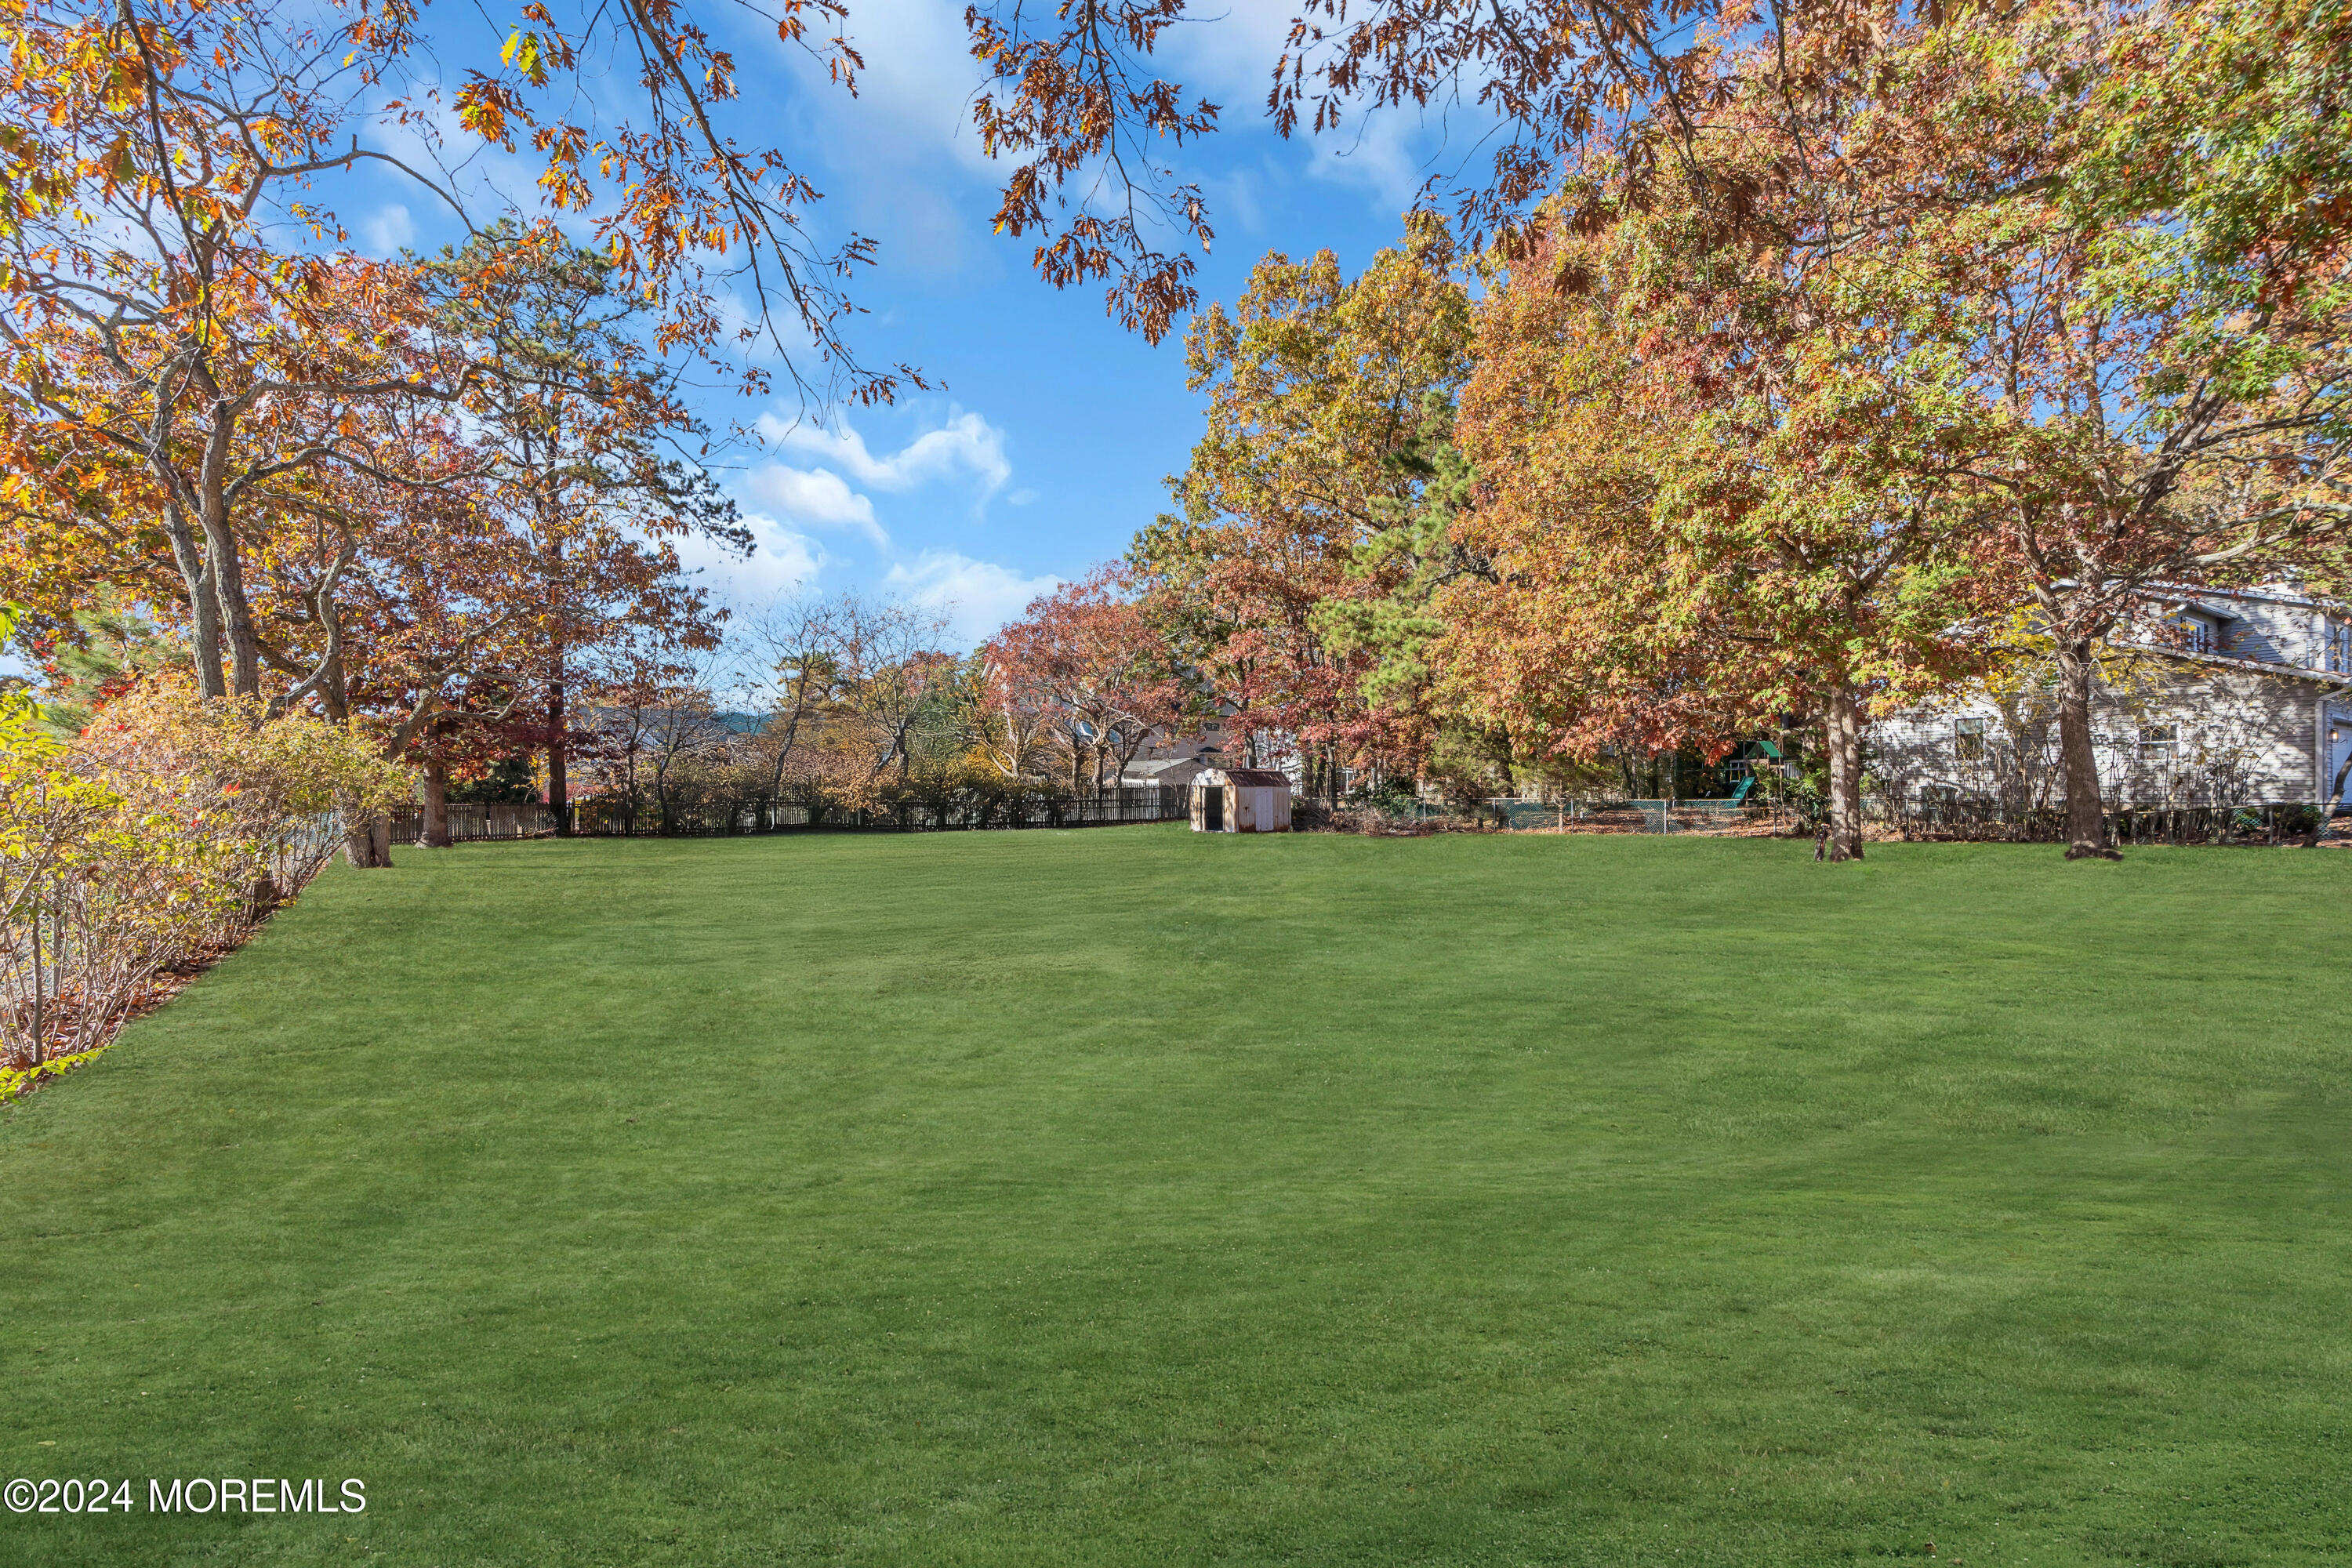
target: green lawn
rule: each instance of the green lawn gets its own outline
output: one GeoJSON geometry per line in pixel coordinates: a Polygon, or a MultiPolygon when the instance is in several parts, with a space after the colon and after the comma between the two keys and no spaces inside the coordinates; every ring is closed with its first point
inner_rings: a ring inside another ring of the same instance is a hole
{"type": "Polygon", "coordinates": [[[327,877],[260,937],[90,1068],[0,1113],[0,1478],[359,1477],[361,1516],[0,1518],[0,1563],[506,1564],[1822,1563],[1925,1555],[1970,1563],[2226,1564],[2352,1562],[2352,855],[2160,850],[2070,867],[2051,848],[1886,847],[1861,867],[1813,866],[1806,844],[1612,838],[1214,838],[1150,826],[1083,832],[480,846],[327,877]]]}

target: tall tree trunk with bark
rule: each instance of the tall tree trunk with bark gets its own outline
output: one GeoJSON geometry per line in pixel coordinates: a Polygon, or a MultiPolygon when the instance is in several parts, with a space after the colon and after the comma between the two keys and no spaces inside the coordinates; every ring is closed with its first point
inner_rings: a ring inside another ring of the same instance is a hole
{"type": "Polygon", "coordinates": [[[1824,729],[1829,773],[1829,818],[1828,858],[1832,861],[1861,860],[1864,857],[1861,787],[1861,704],[1857,691],[1841,683],[1829,690],[1824,729]]]}
{"type": "Polygon", "coordinates": [[[357,868],[389,868],[392,865],[389,818],[381,812],[366,816],[347,816],[345,850],[348,862],[357,868]]]}
{"type": "Polygon", "coordinates": [[[424,794],[422,831],[418,842],[420,847],[435,848],[447,847],[451,844],[448,806],[448,772],[446,761],[438,752],[427,755],[423,771],[424,794]]]}
{"type": "MultiPolygon", "coordinates": [[[[546,743],[548,769],[547,803],[553,819],[554,832],[560,837],[571,835],[568,787],[568,722],[566,680],[567,633],[570,627],[559,610],[551,638],[546,743]]],[[[535,500],[541,537],[548,541],[546,551],[551,595],[559,605],[568,607],[570,601],[562,596],[563,542],[553,524],[555,513],[554,499],[544,484],[539,486],[535,500]]]]}
{"type": "Polygon", "coordinates": [[[226,471],[232,455],[235,426],[226,410],[215,405],[214,426],[206,438],[197,480],[198,521],[202,526],[215,594],[217,598],[229,662],[229,688],[241,698],[260,695],[259,641],[243,577],[240,549],[230,513],[226,471]]]}
{"type": "Polygon", "coordinates": [[[572,829],[569,808],[567,763],[568,760],[566,696],[561,676],[550,685],[546,715],[548,778],[547,803],[552,816],[556,835],[570,836],[572,829]]]}
{"type": "Polygon", "coordinates": [[[346,673],[341,656],[339,650],[323,671],[317,689],[322,710],[327,718],[339,724],[347,722],[350,716],[346,673]]]}
{"type": "Polygon", "coordinates": [[[221,620],[208,559],[184,511],[175,500],[167,500],[164,508],[164,531],[189,596],[192,655],[201,697],[209,700],[226,695],[221,660],[221,620]]]}
{"type": "Polygon", "coordinates": [[[2056,647],[2060,751],[2066,798],[2068,837],[2067,859],[2119,858],[2106,839],[2092,725],[2092,700],[2096,665],[2094,646],[2088,639],[2061,639],[2056,647]]]}

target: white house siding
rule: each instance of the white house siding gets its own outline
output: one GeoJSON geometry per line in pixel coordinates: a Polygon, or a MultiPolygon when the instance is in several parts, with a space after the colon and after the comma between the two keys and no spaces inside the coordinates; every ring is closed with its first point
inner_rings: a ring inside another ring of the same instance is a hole
{"type": "MultiPolygon", "coordinates": [[[[2185,658],[2164,660],[2168,670],[2139,690],[2119,692],[2103,688],[2094,696],[2094,732],[2103,792],[2115,807],[2302,802],[2316,799],[2352,742],[2352,699],[2331,683],[2185,658]],[[2329,700],[2334,740],[2320,741],[2316,729],[2321,700],[2329,700]],[[2168,724],[2173,739],[2157,738],[2168,724]]],[[[1907,806],[1924,805],[1946,791],[1961,800],[2000,805],[2011,810],[2057,806],[2063,800],[2054,713],[2047,693],[2004,704],[1979,694],[1891,716],[1870,727],[1871,774],[1884,796],[1907,806]],[[1982,758],[1963,759],[1959,721],[1983,724],[1982,758]]]]}
{"type": "Polygon", "coordinates": [[[2325,616],[2309,603],[2253,594],[2221,594],[2183,595],[2185,605],[2225,617],[2223,643],[2211,651],[2231,657],[2312,668],[2325,668],[2325,616]]]}

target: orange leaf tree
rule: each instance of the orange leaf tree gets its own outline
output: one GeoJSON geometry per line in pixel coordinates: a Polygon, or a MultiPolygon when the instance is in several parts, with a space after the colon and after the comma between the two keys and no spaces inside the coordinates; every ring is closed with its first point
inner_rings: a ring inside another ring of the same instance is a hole
{"type": "Polygon", "coordinates": [[[1262,260],[1233,310],[1213,305],[1186,338],[1192,387],[1208,393],[1207,429],[1172,488],[1185,510],[1139,534],[1129,555],[1153,615],[1207,698],[1255,748],[1300,754],[1311,794],[1335,789],[1345,764],[1408,757],[1416,715],[1382,697],[1376,680],[1387,646],[1362,616],[1333,614],[1335,605],[1381,604],[1416,574],[1416,552],[1400,548],[1436,473],[1433,448],[1443,447],[1454,392],[1469,371],[1470,312],[1442,226],[1420,214],[1401,246],[1381,250],[1358,279],[1347,279],[1328,250],[1301,263],[1276,254],[1262,260]]]}
{"type": "MultiPolygon", "coordinates": [[[[735,92],[732,60],[675,4],[641,0],[567,18],[532,4],[494,65],[451,51],[462,33],[428,34],[420,7],[123,0],[98,10],[18,0],[0,11],[0,345],[8,371],[0,412],[8,590],[63,626],[78,585],[110,578],[177,613],[202,690],[307,700],[328,676],[324,663],[275,681],[268,621],[249,579],[285,517],[347,475],[412,487],[448,476],[395,471],[368,437],[377,419],[469,404],[487,368],[422,297],[413,266],[352,256],[334,208],[356,171],[386,174],[458,210],[539,208],[579,215],[625,293],[647,302],[662,353],[717,353],[725,332],[719,290],[746,292],[803,395],[888,398],[912,372],[867,373],[840,338],[842,278],[869,255],[862,240],[820,250],[801,216],[816,194],[775,153],[738,146],[722,116],[735,92]],[[484,145],[544,159],[531,189],[507,193],[464,171],[484,145]],[[634,63],[634,95],[575,90],[618,58],[634,63]]],[[[837,7],[793,5],[776,23],[782,39],[814,52],[847,85],[857,59],[822,29],[837,7]]]]}

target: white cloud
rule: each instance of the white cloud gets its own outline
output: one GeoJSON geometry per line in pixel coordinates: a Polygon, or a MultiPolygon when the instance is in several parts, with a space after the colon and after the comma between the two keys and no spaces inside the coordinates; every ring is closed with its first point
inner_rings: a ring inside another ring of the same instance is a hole
{"type": "Polygon", "coordinates": [[[1025,487],[1012,492],[1006,497],[1007,504],[1017,507],[1029,505],[1039,499],[1039,492],[1033,489],[1025,487]]]}
{"type": "Polygon", "coordinates": [[[1062,580],[1050,574],[1028,577],[998,563],[978,561],[953,551],[923,551],[913,563],[892,565],[885,579],[885,586],[913,603],[948,611],[953,634],[968,645],[977,645],[1022,611],[1031,600],[1061,585],[1062,580]]]}
{"type": "Polygon", "coordinates": [[[824,527],[851,526],[862,530],[879,546],[887,546],[887,537],[877,521],[870,499],[856,491],[838,475],[826,468],[803,469],[771,462],[750,472],[744,486],[753,500],[795,521],[824,527]]]}
{"type": "Polygon", "coordinates": [[[692,536],[677,542],[682,564],[698,573],[698,578],[720,602],[739,607],[755,607],[799,592],[814,579],[825,558],[818,543],[764,513],[746,513],[741,520],[753,534],[755,547],[750,558],[742,557],[701,536],[692,536]]]}
{"type": "Polygon", "coordinates": [[[1407,110],[1391,109],[1360,113],[1354,125],[1328,132],[1314,139],[1308,170],[1311,177],[1368,191],[1382,215],[1392,215],[1411,205],[1434,169],[1423,147],[1429,139],[1407,110]]]}
{"type": "Polygon", "coordinates": [[[985,79],[985,70],[971,58],[961,0],[860,0],[845,30],[865,58],[855,99],[826,82],[824,71],[801,52],[782,45],[788,66],[819,91],[813,98],[820,111],[843,128],[854,127],[853,141],[833,151],[856,162],[929,164],[944,150],[969,171],[990,168],[970,121],[970,102],[985,79]]]}
{"type": "Polygon", "coordinates": [[[1294,0],[1231,0],[1213,15],[1171,29],[1163,53],[1170,61],[1169,73],[1187,88],[1187,100],[1199,96],[1220,104],[1220,125],[1230,131],[1242,131],[1263,118],[1265,101],[1272,84],[1275,63],[1286,52],[1289,26],[1300,9],[1294,0]]]}
{"type": "Polygon", "coordinates": [[[971,121],[971,103],[987,73],[971,56],[961,0],[858,0],[843,29],[865,56],[854,98],[828,80],[825,71],[799,49],[776,43],[780,68],[798,82],[788,112],[803,122],[800,136],[817,148],[831,174],[826,216],[878,241],[890,269],[965,287],[1003,268],[1004,247],[988,241],[989,182],[1003,177],[983,153],[971,121]]]}
{"type": "MultiPolygon", "coordinates": [[[[1207,181],[1219,212],[1248,235],[1261,234],[1269,211],[1279,216],[1279,172],[1303,166],[1306,177],[1368,193],[1375,212],[1390,218],[1410,205],[1431,174],[1451,175],[1469,159],[1468,174],[1475,178],[1492,150],[1480,142],[1495,125],[1493,113],[1477,103],[1477,79],[1465,79],[1456,97],[1442,96],[1425,110],[1411,105],[1377,108],[1361,100],[1346,103],[1342,125],[1318,134],[1301,129],[1287,150],[1265,160],[1260,174],[1243,168],[1207,181]]],[[[1221,103],[1223,132],[1272,134],[1264,109],[1276,62],[1288,53],[1287,32],[1299,9],[1296,0],[1230,0],[1215,17],[1171,30],[1164,55],[1189,91],[1221,103]]]]}
{"type": "Polygon", "coordinates": [[[404,204],[390,202],[360,225],[360,237],[365,254],[382,258],[389,258],[415,239],[415,227],[412,216],[404,204]]]}
{"type": "MultiPolygon", "coordinates": [[[[1288,30],[1299,9],[1295,0],[1229,0],[1213,19],[1171,30],[1168,52],[1172,74],[1184,81],[1189,92],[1221,103],[1220,126],[1228,134],[1271,131],[1264,108],[1276,62],[1289,51],[1288,30]]],[[[1375,110],[1358,103],[1347,106],[1350,118],[1341,128],[1314,135],[1303,130],[1292,142],[1303,153],[1308,177],[1369,190],[1381,208],[1392,215],[1409,203],[1429,172],[1423,165],[1423,146],[1445,116],[1442,108],[1426,115],[1412,108],[1375,110]]],[[[1262,172],[1240,168],[1208,180],[1222,212],[1250,235],[1263,232],[1269,195],[1263,186],[1277,166],[1268,162],[1262,172]]],[[[1298,151],[1281,155],[1281,163],[1296,167],[1298,151]]]]}
{"type": "Polygon", "coordinates": [[[739,360],[760,365],[780,365],[791,361],[807,369],[818,359],[818,345],[785,296],[770,300],[771,310],[763,315],[757,300],[731,289],[715,290],[711,303],[721,324],[720,347],[739,360]]]}
{"type": "Polygon", "coordinates": [[[1244,232],[1254,237],[1265,235],[1266,226],[1259,192],[1263,178],[1257,171],[1243,168],[1206,182],[1216,199],[1216,210],[1231,222],[1237,223],[1244,232]]]}
{"type": "Polygon", "coordinates": [[[977,414],[955,410],[944,426],[924,433],[888,458],[876,458],[859,434],[845,421],[835,430],[805,422],[788,423],[767,414],[759,420],[760,432],[781,447],[816,454],[848,472],[862,485],[887,491],[900,491],[968,472],[983,480],[983,496],[992,495],[1008,481],[1012,470],[1004,455],[1003,433],[977,414]]]}

